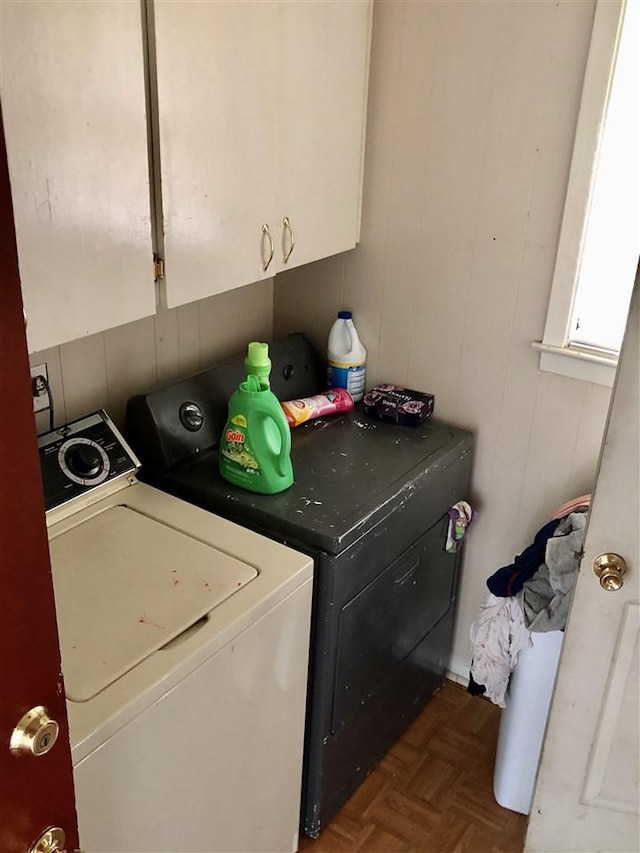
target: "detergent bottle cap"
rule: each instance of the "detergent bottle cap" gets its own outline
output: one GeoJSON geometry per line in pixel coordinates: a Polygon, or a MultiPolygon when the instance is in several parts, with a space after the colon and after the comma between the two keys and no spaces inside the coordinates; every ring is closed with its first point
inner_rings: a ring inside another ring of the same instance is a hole
{"type": "Polygon", "coordinates": [[[247,375],[253,375],[258,377],[260,384],[263,388],[269,388],[269,376],[271,368],[271,363],[268,353],[268,344],[260,342],[249,342],[248,347],[247,356],[245,360],[245,367],[247,375]]]}

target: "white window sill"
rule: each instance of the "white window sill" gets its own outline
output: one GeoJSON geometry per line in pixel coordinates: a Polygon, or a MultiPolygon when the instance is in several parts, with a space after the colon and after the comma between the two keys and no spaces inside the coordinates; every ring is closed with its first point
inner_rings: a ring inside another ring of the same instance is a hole
{"type": "Polygon", "coordinates": [[[609,387],[613,386],[617,365],[617,358],[600,355],[566,347],[560,347],[540,342],[533,342],[532,347],[540,352],[540,370],[609,387]]]}

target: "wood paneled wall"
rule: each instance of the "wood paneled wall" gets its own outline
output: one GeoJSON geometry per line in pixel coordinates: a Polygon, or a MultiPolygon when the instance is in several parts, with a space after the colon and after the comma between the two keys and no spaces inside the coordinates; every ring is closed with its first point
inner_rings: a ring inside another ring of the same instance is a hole
{"type": "Polygon", "coordinates": [[[541,372],[530,342],[541,339],[554,263],[594,9],[594,0],[423,1],[379,0],[375,4],[361,243],[354,251],[275,277],[274,315],[275,334],[304,329],[323,351],[336,309],[352,308],[357,328],[369,352],[367,385],[384,380],[435,393],[437,416],[477,431],[477,450],[473,497],[480,514],[467,549],[452,670],[464,674],[469,662],[469,628],[485,589],[485,578],[527,546],[535,532],[562,501],[592,489],[610,389],[541,372]]]}
{"type": "MultiPolygon", "coordinates": [[[[152,317],[71,342],[48,350],[31,354],[29,358],[31,366],[47,362],[55,406],[55,424],[59,425],[101,407],[105,408],[118,425],[122,426],[127,399],[134,394],[145,392],[240,353],[247,342],[253,340],[272,340],[273,282],[267,280],[174,309],[162,311],[152,317]]],[[[37,415],[37,425],[40,432],[48,428],[48,411],[37,415]]]]}

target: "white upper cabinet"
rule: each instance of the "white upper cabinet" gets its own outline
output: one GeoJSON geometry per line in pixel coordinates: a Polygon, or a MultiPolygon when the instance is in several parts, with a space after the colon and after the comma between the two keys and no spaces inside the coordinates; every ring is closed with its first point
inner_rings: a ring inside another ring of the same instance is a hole
{"type": "Polygon", "coordinates": [[[354,247],[358,240],[371,16],[371,0],[312,0],[203,2],[158,0],[154,3],[157,59],[160,171],[164,218],[164,249],[167,303],[170,307],[258,280],[282,270],[354,247]]]}
{"type": "Polygon", "coordinates": [[[296,266],[353,248],[359,237],[371,8],[371,3],[352,0],[331,3],[326,0],[308,0],[304,2],[285,2],[281,4],[280,29],[280,77],[278,94],[280,123],[278,154],[278,212],[280,219],[272,226],[279,229],[278,270],[296,266]],[[282,219],[286,216],[295,235],[295,245],[286,264],[284,260],[290,248],[290,236],[285,228],[282,235],[282,219]]]}
{"type": "Polygon", "coordinates": [[[261,269],[269,254],[269,239],[261,227],[275,207],[276,178],[273,166],[277,154],[278,130],[276,121],[277,95],[279,4],[262,0],[217,0],[213,2],[159,0],[154,4],[161,186],[164,221],[164,251],[167,303],[171,307],[259,280],[272,272],[261,269]]]}
{"type": "Polygon", "coordinates": [[[359,233],[364,135],[372,0],[80,0],[0,0],[1,93],[29,347],[32,352],[154,314],[157,305],[152,256],[158,253],[165,262],[165,279],[157,298],[171,308],[272,276],[276,272],[355,247],[359,233]]]}
{"type": "Polygon", "coordinates": [[[65,3],[3,0],[0,7],[2,80],[1,93],[16,228],[20,271],[30,351],[38,350],[155,313],[150,220],[147,135],[140,4],[134,0],[97,0],[65,3]]]}

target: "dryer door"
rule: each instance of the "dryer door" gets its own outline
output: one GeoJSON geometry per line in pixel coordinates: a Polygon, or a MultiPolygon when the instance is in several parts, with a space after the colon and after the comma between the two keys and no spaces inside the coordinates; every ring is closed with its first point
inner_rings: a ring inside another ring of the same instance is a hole
{"type": "Polygon", "coordinates": [[[441,669],[438,657],[421,645],[430,632],[449,610],[454,590],[456,558],[443,549],[446,532],[446,520],[441,519],[416,542],[343,607],[340,616],[332,727],[335,733],[346,725],[393,679],[407,682],[429,680],[429,670],[434,666],[441,669]]]}

